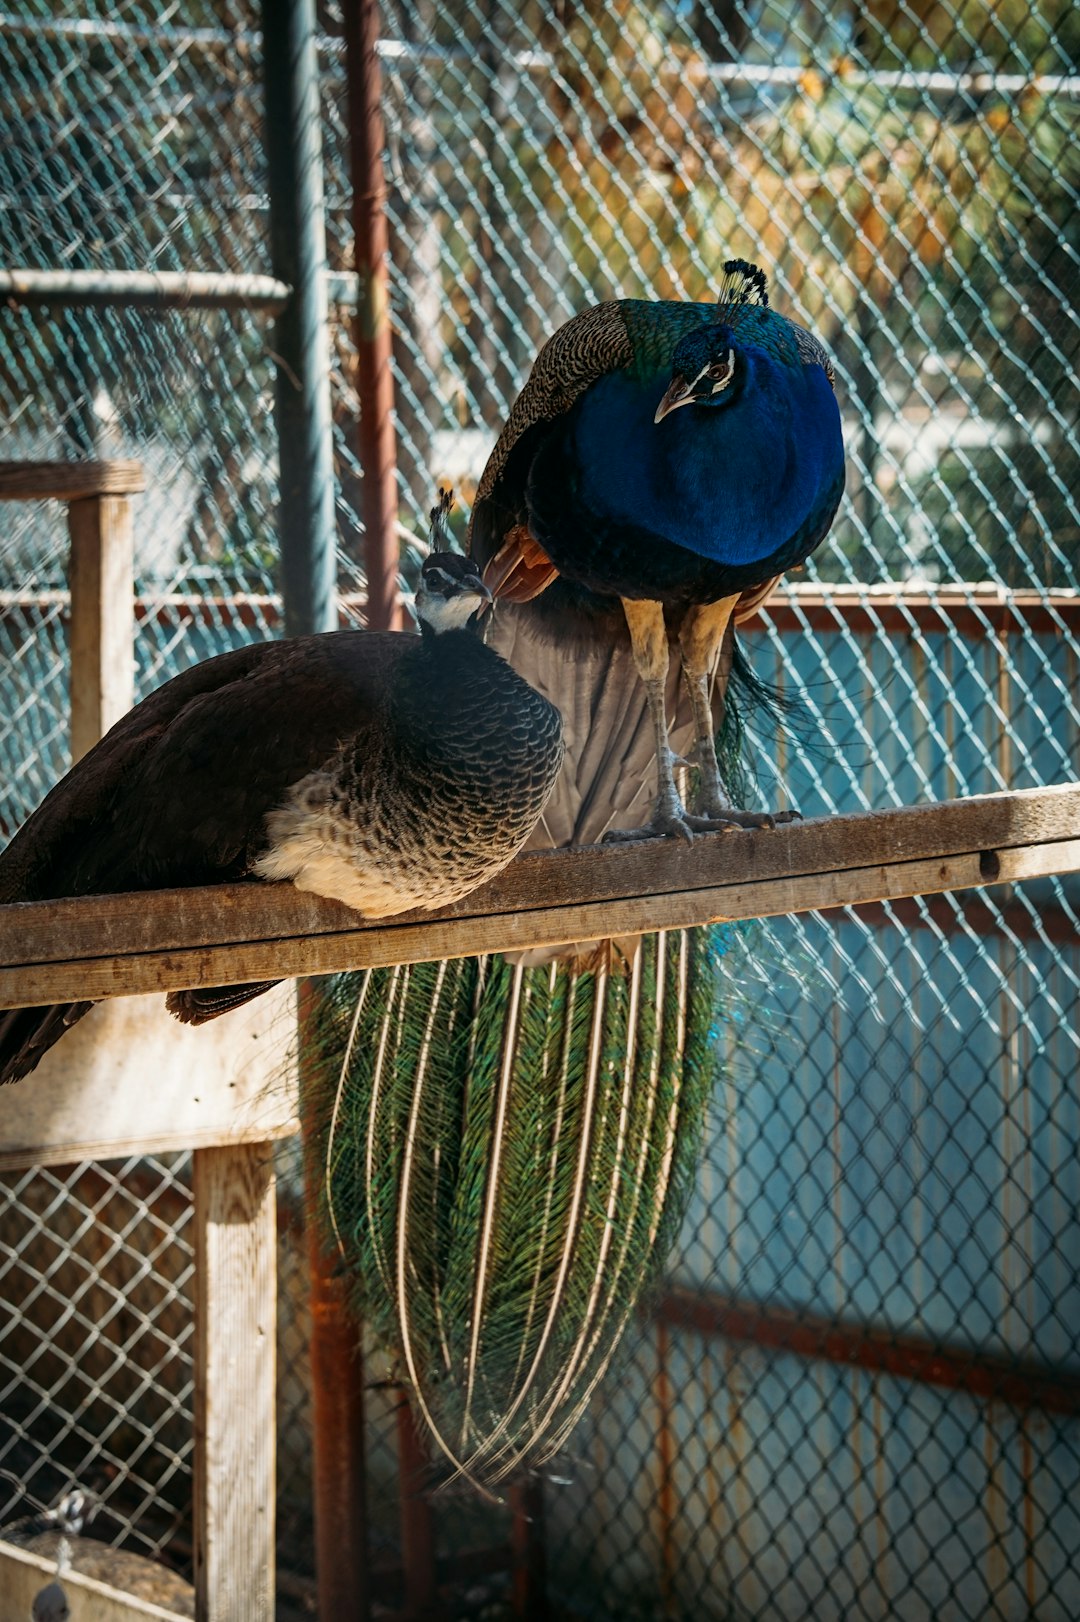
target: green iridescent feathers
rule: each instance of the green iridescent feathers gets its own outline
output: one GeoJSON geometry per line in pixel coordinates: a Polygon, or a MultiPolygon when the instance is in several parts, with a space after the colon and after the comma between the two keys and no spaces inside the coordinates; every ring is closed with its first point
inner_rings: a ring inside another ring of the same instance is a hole
{"type": "Polygon", "coordinates": [[[560,1450],[612,1359],[623,1331],[670,1247],[693,1183],[714,1076],[716,977],[707,931],[647,937],[628,963],[614,951],[587,973],[562,963],[527,970],[496,957],[375,971],[330,981],[319,1000],[317,1047],[329,1057],[307,1099],[327,1168],[319,1213],[330,1243],[339,1247],[354,1309],[395,1353],[438,1446],[454,1468],[491,1484],[560,1450]]]}

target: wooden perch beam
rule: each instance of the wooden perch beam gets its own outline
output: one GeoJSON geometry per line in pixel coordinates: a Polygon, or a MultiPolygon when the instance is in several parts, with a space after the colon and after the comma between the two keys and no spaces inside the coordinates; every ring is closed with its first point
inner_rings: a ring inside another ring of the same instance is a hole
{"type": "Polygon", "coordinates": [[[736,831],[709,836],[689,846],[668,841],[535,853],[519,858],[494,881],[451,908],[368,924],[344,906],[302,894],[288,885],[245,884],[0,906],[0,1008],[305,975],[520,949],[936,893],[1080,870],[1080,788],[1078,784],[798,823],[755,835],[736,831]]]}

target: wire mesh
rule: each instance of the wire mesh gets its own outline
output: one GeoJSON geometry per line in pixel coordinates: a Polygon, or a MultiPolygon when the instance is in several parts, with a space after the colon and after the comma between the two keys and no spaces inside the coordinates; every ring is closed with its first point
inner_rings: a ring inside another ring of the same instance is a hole
{"type": "MultiPolygon", "coordinates": [[[[815,328],[835,355],[850,465],[848,497],[830,538],[749,635],[755,667],[803,702],[807,737],[761,740],[759,796],[824,814],[1075,778],[1080,734],[1080,434],[1077,429],[1080,27],[1064,0],[917,0],[901,4],[701,0],[387,1],[382,42],[399,480],[406,576],[436,481],[455,483],[465,503],[541,339],[584,303],[607,296],[707,297],[729,255],[762,263],[778,306],[815,328]]],[[[545,1490],[549,1600],[565,1615],[591,1618],[1072,1617],[1080,1610],[1077,1160],[1078,900],[1076,881],[1054,880],[769,927],[746,945],[777,987],[754,1025],[729,1028],[730,1062],[706,1165],[664,1293],[545,1490]]],[[[60,19],[43,0],[0,16],[2,259],[11,267],[269,271],[258,14],[246,3],[88,4],[60,19]]],[[[272,330],[256,314],[10,305],[0,314],[0,410],[5,458],[129,454],[145,461],[149,488],[136,502],[139,690],[244,637],[277,634],[272,330]]],[[[51,1502],[75,1474],[101,1497],[107,1537],[183,1563],[190,1467],[189,1191],[180,1161],[8,1176],[4,1183],[2,1520],[51,1502]]],[[[15,828],[66,764],[65,532],[59,508],[4,507],[0,531],[0,832],[15,828]]],[[[296,1221],[282,1223],[280,1550],[298,1607],[310,1592],[309,1403],[301,1248],[296,1221]]],[[[355,343],[340,311],[333,327],[335,456],[342,589],[361,588],[355,343]]],[[[320,11],[330,268],[352,268],[341,11],[331,0],[320,11]]],[[[376,1567],[401,1564],[395,1392],[373,1392],[370,1530],[376,1567]]],[[[509,1535],[455,1502],[435,1506],[440,1555],[509,1535]]],[[[502,1578],[441,1591],[447,1615],[510,1599],[502,1578]]]]}

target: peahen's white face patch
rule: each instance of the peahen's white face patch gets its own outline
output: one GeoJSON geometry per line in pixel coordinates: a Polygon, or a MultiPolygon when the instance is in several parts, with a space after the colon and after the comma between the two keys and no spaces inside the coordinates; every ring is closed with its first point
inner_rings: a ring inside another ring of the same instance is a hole
{"type": "MultiPolygon", "coordinates": [[[[452,595],[445,597],[436,592],[428,591],[423,584],[416,593],[414,606],[417,618],[424,622],[437,634],[450,630],[464,628],[478,611],[488,606],[489,599],[477,592],[461,589],[459,582],[451,582],[454,588],[452,595]]],[[[436,575],[440,571],[430,571],[436,575]]]]}

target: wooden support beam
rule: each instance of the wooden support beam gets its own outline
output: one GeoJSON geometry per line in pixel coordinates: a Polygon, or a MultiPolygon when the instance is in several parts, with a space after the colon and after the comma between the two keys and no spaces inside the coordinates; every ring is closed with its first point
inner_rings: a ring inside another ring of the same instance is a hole
{"type": "Polygon", "coordinates": [[[196,1306],[194,1504],[196,1615],[198,1622],[269,1622],[274,1612],[276,1229],[275,1183],[270,1143],[208,1148],[196,1153],[193,1166],[196,1306]]]}
{"type": "Polygon", "coordinates": [[[113,724],[131,709],[135,700],[133,638],[133,532],[131,502],[126,494],[86,495],[69,502],[70,565],[71,750],[73,763],[86,754],[113,724]]]}
{"type": "Polygon", "coordinates": [[[0,501],[53,499],[72,501],[94,496],[134,494],[144,491],[146,486],[143,464],[136,460],[115,459],[104,461],[50,462],[0,461],[0,501]]]}
{"type": "Polygon", "coordinates": [[[0,908],[0,1008],[312,974],[535,947],[943,892],[1080,870],[1080,784],[804,822],[761,833],[721,832],[687,846],[666,841],[536,853],[519,858],[495,880],[450,909],[369,923],[339,904],[300,894],[291,887],[250,884],[18,904],[0,908]]]}

